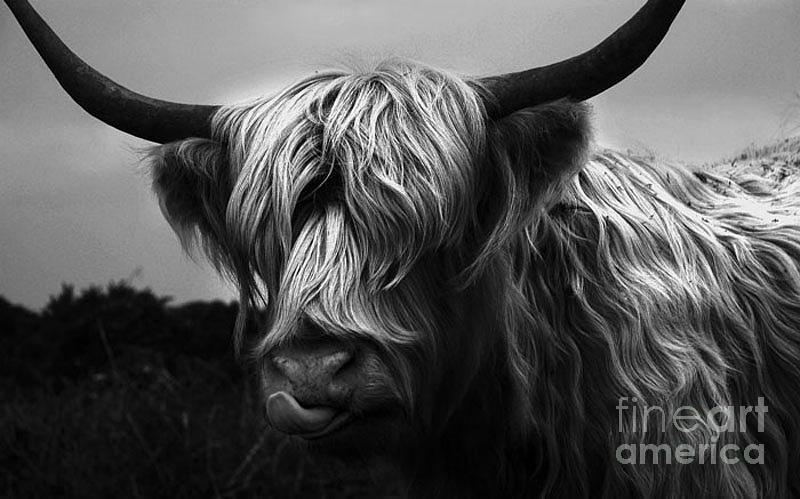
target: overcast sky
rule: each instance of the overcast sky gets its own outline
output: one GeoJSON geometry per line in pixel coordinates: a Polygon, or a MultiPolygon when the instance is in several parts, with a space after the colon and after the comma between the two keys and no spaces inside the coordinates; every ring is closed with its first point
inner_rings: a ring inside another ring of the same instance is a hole
{"type": "MultiPolygon", "coordinates": [[[[136,91],[171,100],[207,103],[229,103],[268,93],[316,69],[395,56],[407,57],[467,74],[487,75],[549,63],[575,54],[594,45],[634,13],[644,0],[449,0],[445,1],[355,0],[33,0],[33,4],[74,51],[105,74],[136,91]]],[[[173,234],[162,218],[137,160],[137,151],[148,144],[118,132],[86,115],[63,93],[22,34],[4,4],[0,7],[0,293],[15,302],[39,309],[63,282],[84,286],[128,277],[141,268],[134,282],[180,301],[234,295],[204,262],[196,263],[183,256],[173,234]]],[[[666,39],[644,67],[615,88],[593,100],[597,141],[606,146],[651,150],[666,157],[701,163],[729,155],[751,143],[769,142],[800,131],[800,3],[796,0],[689,0],[666,39]]]]}

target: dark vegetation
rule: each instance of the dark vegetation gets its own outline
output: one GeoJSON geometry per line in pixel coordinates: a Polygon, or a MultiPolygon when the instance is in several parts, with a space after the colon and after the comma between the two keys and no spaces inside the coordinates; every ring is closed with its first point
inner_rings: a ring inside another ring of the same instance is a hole
{"type": "Polygon", "coordinates": [[[394,495],[395,486],[380,488],[361,470],[305,454],[288,439],[266,429],[253,377],[243,363],[234,359],[231,335],[238,305],[218,301],[170,305],[169,300],[120,281],[104,288],[94,287],[78,292],[66,285],[38,314],[0,299],[0,497],[170,497],[269,497],[383,497],[394,495]]]}

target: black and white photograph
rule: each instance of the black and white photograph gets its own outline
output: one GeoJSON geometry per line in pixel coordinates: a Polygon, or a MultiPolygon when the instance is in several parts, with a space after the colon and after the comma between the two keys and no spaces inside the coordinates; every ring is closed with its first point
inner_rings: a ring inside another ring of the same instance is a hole
{"type": "Polygon", "coordinates": [[[800,498],[800,1],[786,0],[4,0],[0,8],[0,498],[468,499],[579,498],[800,498]]]}

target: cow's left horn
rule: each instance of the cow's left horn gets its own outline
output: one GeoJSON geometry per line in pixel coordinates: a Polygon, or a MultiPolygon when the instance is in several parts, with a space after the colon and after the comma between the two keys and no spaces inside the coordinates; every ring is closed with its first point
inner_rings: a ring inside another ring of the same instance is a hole
{"type": "Polygon", "coordinates": [[[580,101],[590,98],[617,84],[643,64],[662,40],[686,0],[649,0],[631,19],[597,46],[579,55],[557,63],[524,71],[484,78],[479,81],[490,93],[490,101],[486,103],[490,117],[497,119],[524,108],[563,98],[580,101]]]}
{"type": "Polygon", "coordinates": [[[42,19],[26,0],[5,0],[29,39],[61,85],[82,108],[95,117],[122,131],[153,142],[164,143],[191,137],[211,137],[210,118],[219,106],[181,104],[154,99],[134,92],[118,84],[96,71],[72,52],[42,19]]]}

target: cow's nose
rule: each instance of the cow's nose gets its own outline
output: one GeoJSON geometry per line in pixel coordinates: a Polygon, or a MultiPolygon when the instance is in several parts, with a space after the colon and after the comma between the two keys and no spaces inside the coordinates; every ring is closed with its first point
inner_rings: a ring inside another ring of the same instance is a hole
{"type": "Polygon", "coordinates": [[[353,351],[339,343],[328,343],[284,346],[273,351],[269,360],[273,368],[267,376],[267,394],[266,414],[273,427],[285,433],[312,436],[329,430],[346,421],[348,417],[345,407],[353,384],[348,368],[354,358],[353,351]]]}
{"type": "Polygon", "coordinates": [[[278,371],[291,382],[315,381],[323,384],[331,381],[334,377],[353,357],[352,353],[347,349],[329,345],[319,348],[308,349],[296,347],[280,351],[273,355],[273,363],[278,371]]]}
{"type": "Polygon", "coordinates": [[[353,351],[345,345],[337,342],[326,342],[314,344],[296,344],[282,347],[272,352],[271,361],[274,368],[273,375],[276,388],[282,385],[303,405],[332,405],[331,402],[345,398],[350,384],[345,374],[354,357],[353,351]]]}

